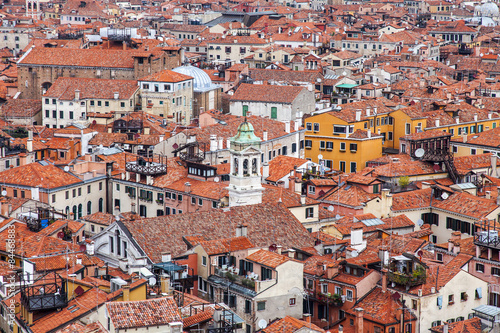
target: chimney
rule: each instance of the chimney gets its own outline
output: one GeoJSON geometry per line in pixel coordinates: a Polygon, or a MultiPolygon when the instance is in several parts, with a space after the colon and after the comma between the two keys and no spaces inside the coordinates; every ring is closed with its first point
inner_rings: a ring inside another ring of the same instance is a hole
{"type": "Polygon", "coordinates": [[[114,92],[114,99],[117,100],[119,99],[119,92],[114,92]]]}
{"type": "Polygon", "coordinates": [[[269,164],[268,162],[264,162],[262,166],[263,170],[263,172],[262,176],[263,180],[267,179],[269,176],[269,164]]]}
{"type": "Polygon", "coordinates": [[[453,248],[453,253],[455,254],[459,254],[460,252],[460,243],[458,241],[454,241],[456,242],[453,242],[454,247],[453,248]]]}
{"type": "Polygon", "coordinates": [[[384,294],[387,290],[387,274],[388,270],[385,268],[384,267],[381,271],[382,277],[382,291],[384,294]]]}
{"type": "Polygon", "coordinates": [[[29,153],[33,152],[33,131],[29,129],[28,134],[27,146],[26,148],[29,153]]]}
{"type": "Polygon", "coordinates": [[[95,242],[91,240],[92,241],[86,242],[86,253],[91,256],[95,255],[94,254],[94,246],[95,242]]]}
{"type": "Polygon", "coordinates": [[[490,158],[491,164],[491,176],[493,177],[497,177],[497,156],[496,154],[492,154],[490,158]]]}
{"type": "Polygon", "coordinates": [[[218,149],[221,150],[223,149],[223,137],[220,137],[218,140],[218,149]]]}
{"type": "Polygon", "coordinates": [[[217,135],[213,134],[211,134],[210,137],[210,151],[212,151],[212,152],[217,150],[217,135]]]}
{"type": "Polygon", "coordinates": [[[295,254],[297,252],[293,249],[289,249],[288,252],[288,257],[293,259],[295,258],[295,254]]]}
{"type": "Polygon", "coordinates": [[[268,133],[267,131],[263,131],[263,136],[262,141],[268,141],[268,133]]]}
{"type": "Polygon", "coordinates": [[[428,182],[422,182],[421,185],[421,189],[426,189],[431,187],[431,184],[428,182]]]}
{"type": "Polygon", "coordinates": [[[161,254],[162,262],[170,262],[171,260],[171,253],[169,252],[165,252],[161,254]]]}
{"type": "Polygon", "coordinates": [[[299,129],[299,121],[295,120],[294,123],[294,131],[298,131],[299,129]]]}
{"type": "Polygon", "coordinates": [[[334,264],[328,264],[326,270],[327,278],[330,279],[334,277],[334,276],[338,274],[339,268],[338,270],[338,265],[334,264]]]}
{"type": "Polygon", "coordinates": [[[361,119],[361,112],[363,111],[359,110],[356,110],[356,115],[355,117],[356,121],[360,121],[361,119]]]}
{"type": "Polygon", "coordinates": [[[305,320],[306,322],[311,323],[311,314],[304,314],[305,320]]]}
{"type": "Polygon", "coordinates": [[[370,138],[371,138],[371,133],[372,135],[371,130],[368,129],[367,132],[367,137],[370,138]]]}
{"type": "Polygon", "coordinates": [[[355,323],[355,333],[364,333],[363,326],[363,309],[358,307],[354,309],[356,318],[355,323]]]}
{"type": "Polygon", "coordinates": [[[451,235],[451,239],[452,241],[456,241],[461,240],[461,232],[459,231],[453,231],[451,235]]]}
{"type": "Polygon", "coordinates": [[[130,285],[123,285],[122,287],[123,297],[123,301],[130,301],[130,285]]]}
{"type": "Polygon", "coordinates": [[[468,138],[467,139],[467,134],[464,134],[462,137],[463,143],[466,143],[468,138]]]}
{"type": "Polygon", "coordinates": [[[74,97],[75,95],[74,99],[77,101],[80,100],[80,90],[76,89],[74,93],[75,94],[74,97]]]}
{"type": "Polygon", "coordinates": [[[242,225],[241,228],[241,236],[246,237],[248,236],[248,227],[246,225],[242,225]]]}
{"type": "Polygon", "coordinates": [[[485,195],[486,199],[491,199],[491,191],[485,191],[485,195]]]}
{"type": "Polygon", "coordinates": [[[448,331],[449,327],[447,322],[446,321],[443,325],[443,328],[442,332],[444,333],[448,333],[448,331]]]}
{"type": "Polygon", "coordinates": [[[170,287],[170,277],[167,275],[164,275],[160,276],[160,283],[161,293],[164,294],[170,295],[171,292],[170,287]]]}
{"type": "Polygon", "coordinates": [[[488,112],[488,119],[492,119],[492,112],[488,112]]]}
{"type": "Polygon", "coordinates": [[[282,246],[281,245],[277,245],[276,249],[277,253],[281,255],[282,253],[282,246]]]}
{"type": "Polygon", "coordinates": [[[478,121],[478,117],[477,113],[475,114],[474,115],[474,121],[477,122],[478,121]]]}
{"type": "Polygon", "coordinates": [[[301,195],[300,200],[302,206],[304,206],[306,203],[306,195],[301,195]]]}
{"type": "Polygon", "coordinates": [[[184,188],[185,193],[190,193],[191,191],[191,184],[189,182],[185,182],[185,190],[184,188]]]}
{"type": "Polygon", "coordinates": [[[370,109],[368,106],[366,109],[366,115],[367,117],[370,116],[370,109]]]}
{"type": "Polygon", "coordinates": [[[441,120],[437,119],[435,121],[435,127],[439,127],[440,125],[440,121],[441,120]]]}
{"type": "Polygon", "coordinates": [[[290,121],[285,121],[285,131],[286,133],[290,133],[290,121]]]}
{"type": "Polygon", "coordinates": [[[351,246],[361,245],[362,244],[363,236],[363,228],[361,227],[352,227],[351,230],[351,235],[350,240],[351,246]]]}

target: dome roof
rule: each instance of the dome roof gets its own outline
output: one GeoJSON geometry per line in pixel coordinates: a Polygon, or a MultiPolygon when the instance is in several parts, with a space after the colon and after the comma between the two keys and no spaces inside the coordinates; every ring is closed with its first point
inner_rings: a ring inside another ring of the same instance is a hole
{"type": "Polygon", "coordinates": [[[207,73],[206,73],[201,69],[190,65],[181,66],[173,69],[173,71],[193,77],[194,90],[209,90],[213,88],[212,81],[207,73]]]}
{"type": "Polygon", "coordinates": [[[498,17],[499,15],[499,9],[497,5],[495,3],[489,2],[490,3],[486,3],[480,6],[481,16],[486,17],[498,17]]]}
{"type": "Polygon", "coordinates": [[[254,128],[252,124],[246,121],[246,118],[245,121],[239,125],[237,132],[235,136],[231,138],[231,144],[235,144],[240,146],[245,145],[243,146],[256,145],[260,147],[261,139],[254,134],[254,128]]]}

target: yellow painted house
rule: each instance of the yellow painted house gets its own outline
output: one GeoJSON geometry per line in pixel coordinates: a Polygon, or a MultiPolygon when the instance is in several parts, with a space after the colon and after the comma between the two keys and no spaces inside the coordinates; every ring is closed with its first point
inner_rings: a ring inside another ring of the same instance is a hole
{"type": "Polygon", "coordinates": [[[372,134],[371,130],[363,130],[364,122],[359,121],[349,122],[341,119],[331,112],[326,112],[306,119],[305,146],[305,157],[319,164],[322,159],[325,167],[346,172],[355,172],[364,168],[367,161],[377,158],[382,157],[382,146],[383,136],[372,134]]]}

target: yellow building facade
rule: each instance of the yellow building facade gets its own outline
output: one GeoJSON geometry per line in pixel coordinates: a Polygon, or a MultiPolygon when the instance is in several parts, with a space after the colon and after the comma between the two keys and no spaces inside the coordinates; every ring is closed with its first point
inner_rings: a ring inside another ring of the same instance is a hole
{"type": "Polygon", "coordinates": [[[359,121],[352,123],[347,122],[329,113],[323,113],[306,119],[306,128],[304,145],[305,151],[305,157],[317,163],[322,160],[326,168],[328,168],[345,172],[355,172],[363,169],[366,165],[367,161],[378,158],[382,156],[383,136],[377,134],[373,134],[371,130],[364,130],[365,123],[369,126],[370,120],[366,121],[359,121]]]}

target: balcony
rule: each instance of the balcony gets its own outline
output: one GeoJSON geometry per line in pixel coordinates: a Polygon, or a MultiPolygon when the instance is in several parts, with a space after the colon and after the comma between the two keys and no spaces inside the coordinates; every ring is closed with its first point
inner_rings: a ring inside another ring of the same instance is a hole
{"type": "Polygon", "coordinates": [[[255,279],[247,278],[246,276],[238,275],[237,270],[237,269],[231,267],[227,268],[214,267],[214,275],[224,278],[228,280],[233,283],[235,283],[253,291],[255,291],[255,287],[256,283],[255,279]]]}
{"type": "Polygon", "coordinates": [[[399,285],[409,286],[410,287],[423,284],[426,282],[426,276],[425,272],[424,270],[423,274],[418,273],[416,275],[415,272],[412,274],[407,274],[389,271],[387,274],[388,281],[392,282],[399,285]]]}
{"type": "Polygon", "coordinates": [[[126,171],[137,173],[142,175],[146,175],[153,176],[165,174],[167,173],[167,169],[166,158],[160,156],[160,162],[154,162],[152,158],[147,158],[141,157],[134,161],[126,161],[125,165],[126,167],[126,171]]]}
{"type": "Polygon", "coordinates": [[[319,292],[312,290],[306,290],[307,293],[310,299],[315,300],[321,303],[330,305],[331,306],[342,306],[344,302],[343,297],[343,296],[338,294],[324,293],[319,292]]]}
{"type": "Polygon", "coordinates": [[[64,308],[67,304],[67,296],[65,283],[57,273],[49,273],[36,281],[34,285],[27,285],[22,282],[21,289],[21,302],[27,309],[29,311],[47,310],[59,308],[64,308]]]}
{"type": "Polygon", "coordinates": [[[499,228],[496,225],[494,220],[490,221],[484,221],[475,223],[474,228],[477,230],[474,236],[474,244],[480,246],[497,249],[500,250],[500,239],[498,235],[499,228]]]}

